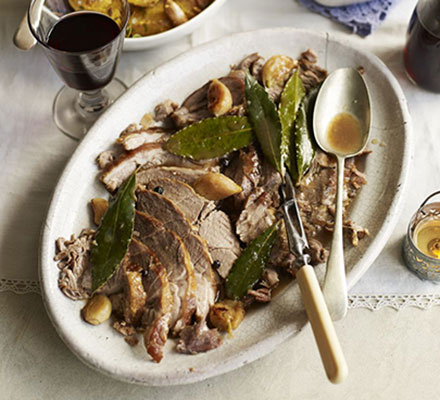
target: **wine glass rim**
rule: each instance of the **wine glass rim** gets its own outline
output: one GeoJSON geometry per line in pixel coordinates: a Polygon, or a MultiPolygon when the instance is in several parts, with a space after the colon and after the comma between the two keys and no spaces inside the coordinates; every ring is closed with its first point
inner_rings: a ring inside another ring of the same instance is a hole
{"type": "MultiPolygon", "coordinates": [[[[32,7],[37,0],[31,0],[27,13],[27,20],[28,26],[32,34],[39,44],[51,51],[64,54],[69,54],[73,55],[86,54],[92,53],[100,50],[109,45],[118,39],[123,32],[125,33],[126,28],[130,15],[130,9],[129,5],[128,0],[122,0],[126,5],[127,12],[125,20],[120,30],[119,34],[115,37],[109,42],[103,45],[90,50],[82,51],[71,51],[61,50],[48,45],[47,43],[41,40],[39,36],[35,31],[31,23],[30,18],[30,11],[32,7]]],[[[80,10],[78,11],[72,11],[71,13],[65,14],[67,15],[85,13],[94,13],[104,15],[110,18],[109,16],[103,13],[98,11],[88,10],[80,10]]],[[[64,17],[63,15],[60,19],[64,17]]]]}

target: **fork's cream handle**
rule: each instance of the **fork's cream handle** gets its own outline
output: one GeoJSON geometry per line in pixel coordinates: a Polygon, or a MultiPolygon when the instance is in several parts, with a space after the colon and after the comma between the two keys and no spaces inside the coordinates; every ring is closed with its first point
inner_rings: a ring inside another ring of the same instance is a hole
{"type": "Polygon", "coordinates": [[[296,275],[300,288],[304,305],[310,322],[321,357],[328,379],[333,383],[340,383],[345,379],[348,373],[348,368],[337,336],[315,273],[313,267],[305,265],[298,271],[296,275]]]}
{"type": "Polygon", "coordinates": [[[28,50],[36,44],[36,40],[32,34],[28,25],[27,12],[23,17],[14,35],[13,40],[16,47],[23,50],[28,50]]]}

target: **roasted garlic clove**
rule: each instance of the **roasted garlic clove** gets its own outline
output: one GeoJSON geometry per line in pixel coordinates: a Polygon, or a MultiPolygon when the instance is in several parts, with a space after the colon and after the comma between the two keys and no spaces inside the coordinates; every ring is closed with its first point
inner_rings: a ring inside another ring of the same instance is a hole
{"type": "Polygon", "coordinates": [[[226,299],[213,305],[210,310],[209,317],[210,323],[220,331],[227,331],[229,334],[240,325],[245,315],[245,310],[242,302],[238,301],[230,300],[226,299]]]}
{"type": "Polygon", "coordinates": [[[262,78],[264,86],[268,88],[277,87],[283,87],[285,83],[288,79],[293,68],[297,67],[297,61],[287,56],[283,55],[276,55],[269,58],[264,65],[262,71],[262,78]]]}
{"type": "Polygon", "coordinates": [[[109,204],[107,200],[102,198],[93,198],[91,201],[91,205],[93,213],[93,218],[94,222],[96,225],[100,225],[102,219],[109,206],[109,204]]]}
{"type": "Polygon", "coordinates": [[[183,10],[175,1],[171,0],[165,0],[165,4],[164,6],[165,12],[166,14],[173,24],[175,26],[179,25],[187,21],[188,19],[183,10]]]}
{"type": "Polygon", "coordinates": [[[233,103],[232,95],[228,87],[220,81],[216,79],[213,79],[209,87],[207,96],[208,98],[208,108],[214,116],[219,116],[223,115],[229,111],[232,107],[233,103]]]}
{"type": "Polygon", "coordinates": [[[220,200],[230,196],[241,192],[242,190],[241,186],[237,185],[235,182],[226,176],[220,173],[207,173],[199,178],[193,183],[193,187],[197,193],[209,200],[220,200]]]}
{"type": "Polygon", "coordinates": [[[94,295],[88,302],[82,310],[82,315],[84,320],[89,323],[93,325],[98,325],[104,322],[109,319],[112,311],[112,305],[110,300],[107,296],[103,295],[94,295]]]}

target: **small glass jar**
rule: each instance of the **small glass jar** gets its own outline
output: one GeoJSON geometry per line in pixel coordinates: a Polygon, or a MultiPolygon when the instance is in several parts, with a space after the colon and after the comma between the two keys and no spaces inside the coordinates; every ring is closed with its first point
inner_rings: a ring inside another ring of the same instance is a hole
{"type": "Polygon", "coordinates": [[[414,272],[422,279],[433,281],[440,284],[440,202],[436,202],[428,203],[429,200],[435,196],[440,194],[440,190],[427,197],[410,220],[407,233],[404,240],[403,247],[403,256],[407,266],[410,270],[414,272]]]}

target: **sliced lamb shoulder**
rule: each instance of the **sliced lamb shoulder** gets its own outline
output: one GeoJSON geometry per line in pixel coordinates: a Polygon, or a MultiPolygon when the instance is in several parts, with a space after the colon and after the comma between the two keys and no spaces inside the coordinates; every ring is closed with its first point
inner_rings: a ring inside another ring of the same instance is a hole
{"type": "Polygon", "coordinates": [[[189,254],[181,239],[173,232],[167,229],[162,222],[148,214],[136,211],[134,231],[134,238],[138,240],[148,247],[158,261],[163,265],[167,272],[174,305],[170,325],[176,334],[185,326],[189,324],[196,307],[196,300],[195,296],[196,288],[196,282],[194,268],[189,254]]]}
{"type": "Polygon", "coordinates": [[[265,63],[265,59],[257,53],[252,53],[243,59],[238,65],[237,70],[251,73],[257,80],[261,81],[261,71],[265,63]]]}
{"type": "Polygon", "coordinates": [[[150,182],[156,179],[165,178],[174,179],[185,183],[191,185],[199,178],[207,172],[204,168],[190,168],[171,166],[159,166],[157,167],[145,168],[141,168],[137,174],[137,181],[138,185],[144,185],[150,187],[150,182]]]}
{"type": "MultiPolygon", "coordinates": [[[[144,307],[146,302],[146,295],[142,280],[143,270],[144,270],[142,266],[131,262],[129,252],[124,260],[120,268],[122,269],[123,284],[125,297],[124,319],[129,325],[138,326],[142,315],[144,311],[144,307]]],[[[133,248],[132,244],[129,248],[133,248]]]]}
{"type": "Polygon", "coordinates": [[[194,325],[185,327],[180,334],[180,338],[177,344],[176,349],[178,352],[188,354],[196,354],[209,351],[218,347],[222,344],[222,338],[216,329],[209,329],[207,326],[205,320],[194,325]]]}
{"type": "MultiPolygon", "coordinates": [[[[322,152],[318,152],[312,165],[309,171],[300,183],[297,193],[297,198],[300,211],[303,217],[304,225],[308,237],[316,237],[324,230],[329,231],[333,231],[336,189],[336,165],[335,161],[322,152]]],[[[351,240],[354,245],[357,245],[358,241],[369,233],[362,228],[357,226],[353,230],[353,223],[346,219],[346,211],[355,196],[360,189],[366,182],[365,175],[357,169],[354,158],[346,162],[344,174],[344,197],[343,201],[344,213],[344,232],[351,240]]]]}
{"type": "Polygon", "coordinates": [[[53,261],[58,262],[58,267],[60,271],[58,280],[58,284],[63,293],[68,297],[74,300],[85,299],[89,297],[91,290],[91,279],[87,279],[87,275],[90,275],[91,266],[90,261],[90,253],[95,232],[94,230],[84,229],[78,237],[72,235],[70,239],[65,239],[61,237],[56,240],[56,254],[53,261]],[[86,284],[85,280],[90,281],[86,284]]]}
{"type": "Polygon", "coordinates": [[[142,282],[146,296],[146,302],[141,322],[144,330],[143,334],[145,347],[147,351],[156,362],[160,362],[163,356],[163,348],[167,340],[169,330],[171,321],[171,315],[173,308],[173,299],[166,269],[163,266],[150,252],[149,248],[135,239],[132,239],[130,246],[131,260],[142,261],[148,260],[148,273],[143,275],[142,282]]]}
{"type": "Polygon", "coordinates": [[[241,192],[233,196],[225,201],[225,206],[227,210],[231,210],[231,212],[240,212],[243,206],[243,204],[250,194],[257,186],[261,177],[261,165],[259,156],[255,148],[251,146],[245,150],[240,150],[234,157],[225,169],[224,174],[230,178],[242,188],[241,192]]]}
{"type": "Polygon", "coordinates": [[[216,162],[211,160],[200,162],[196,162],[173,154],[167,151],[162,148],[162,143],[158,142],[146,143],[135,149],[124,153],[120,156],[111,164],[106,167],[100,177],[100,179],[105,185],[109,191],[113,192],[135,171],[138,166],[145,166],[146,168],[161,165],[173,165],[190,167],[191,166],[199,166],[203,165],[208,168],[215,166],[216,162]]]}
{"type": "Polygon", "coordinates": [[[198,219],[203,209],[205,209],[210,201],[199,195],[195,191],[192,187],[181,181],[175,179],[163,178],[157,178],[155,179],[151,179],[146,186],[146,188],[157,192],[174,203],[183,213],[190,223],[194,224],[198,219]]]}
{"type": "Polygon", "coordinates": [[[170,136],[170,132],[161,127],[155,127],[145,128],[141,127],[136,130],[133,130],[129,132],[124,131],[116,141],[123,146],[126,151],[134,150],[144,144],[148,143],[163,142],[170,136]]]}
{"type": "Polygon", "coordinates": [[[271,194],[265,191],[263,187],[257,187],[251,194],[246,201],[244,208],[239,217],[236,224],[236,231],[241,240],[245,243],[249,243],[257,237],[276,222],[275,209],[273,206],[273,200],[271,194]]]}
{"type": "Polygon", "coordinates": [[[139,190],[137,193],[137,209],[150,215],[161,221],[165,227],[179,236],[183,242],[190,255],[192,263],[194,267],[197,285],[196,296],[197,306],[196,315],[199,321],[206,319],[207,314],[214,303],[217,295],[217,286],[214,272],[212,269],[212,260],[209,254],[207,244],[194,230],[192,226],[181,210],[170,200],[164,196],[150,190],[139,190]]]}
{"type": "MultiPolygon", "coordinates": [[[[171,114],[171,116],[177,128],[182,128],[196,122],[213,116],[208,108],[208,92],[211,80],[186,98],[181,107],[171,114]]],[[[233,108],[242,105],[244,101],[244,81],[232,76],[227,76],[219,79],[230,91],[233,99],[232,106],[233,108]]]]}
{"type": "Polygon", "coordinates": [[[226,278],[235,261],[239,256],[241,252],[241,248],[238,240],[234,232],[228,215],[221,211],[215,209],[208,213],[202,213],[202,216],[198,225],[198,232],[206,241],[208,245],[209,251],[214,262],[213,264],[216,268],[218,273],[222,278],[226,278]]]}
{"type": "Polygon", "coordinates": [[[130,243],[129,252],[131,265],[136,266],[144,271],[140,278],[142,287],[145,295],[144,307],[140,310],[144,341],[145,346],[147,351],[156,362],[160,362],[163,356],[163,348],[167,340],[170,327],[170,322],[173,305],[173,298],[168,279],[167,272],[160,262],[155,257],[147,246],[133,238],[130,243]]]}

